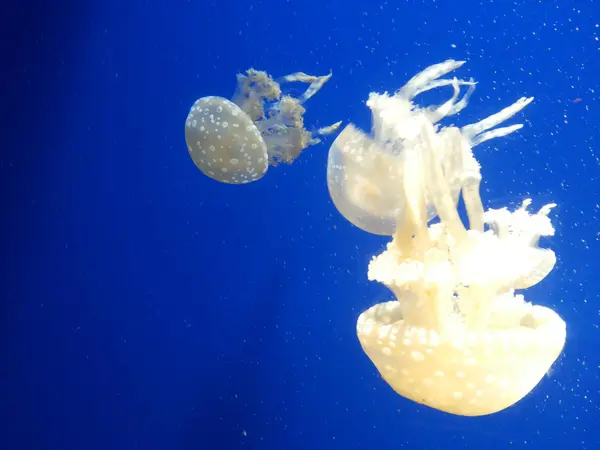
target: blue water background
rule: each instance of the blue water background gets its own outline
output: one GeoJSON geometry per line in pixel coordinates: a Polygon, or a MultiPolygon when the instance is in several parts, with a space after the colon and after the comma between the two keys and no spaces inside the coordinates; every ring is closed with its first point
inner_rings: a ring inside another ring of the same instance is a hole
{"type": "Polygon", "coordinates": [[[0,450],[258,449],[262,450],[351,449],[503,450],[600,449],[599,255],[600,59],[600,7],[594,1],[345,1],[125,0],[47,2],[3,2],[0,17],[2,34],[0,182],[2,186],[2,290],[0,324],[0,450]],[[333,69],[333,78],[307,105],[306,123],[321,127],[341,119],[368,130],[371,118],[364,103],[370,91],[394,90],[422,68],[449,58],[469,61],[457,74],[480,82],[469,106],[455,121],[463,125],[485,117],[525,95],[536,99],[517,119],[526,125],[518,134],[476,148],[484,178],[482,193],[486,206],[514,205],[531,195],[536,206],[554,200],[557,235],[543,242],[558,252],[559,264],[545,281],[527,292],[528,300],[555,308],[568,323],[568,341],[562,358],[532,394],[509,410],[484,418],[455,417],[414,404],[394,394],[362,352],[354,332],[359,312],[390,296],[383,286],[366,281],[367,263],[387,242],[353,227],[338,214],[329,198],[324,176],[330,140],[305,152],[293,165],[271,169],[262,181],[241,187],[218,184],[202,175],[187,156],[182,127],[191,103],[204,95],[232,96],[236,73],[255,66],[276,76],[298,71],[322,75],[333,69]]]}

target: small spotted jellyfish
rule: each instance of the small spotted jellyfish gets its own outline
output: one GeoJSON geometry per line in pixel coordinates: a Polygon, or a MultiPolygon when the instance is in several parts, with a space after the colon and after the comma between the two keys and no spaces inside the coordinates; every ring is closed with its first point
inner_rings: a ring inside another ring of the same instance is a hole
{"type": "Polygon", "coordinates": [[[373,113],[373,127],[371,136],[350,124],[339,135],[329,151],[328,186],[335,206],[345,218],[369,233],[393,236],[386,249],[371,260],[367,277],[388,287],[395,299],[371,307],[359,315],[356,329],[362,348],[389,385],[402,396],[435,409],[462,416],[478,416],[496,413],[520,401],[540,382],[562,352],[566,337],[566,323],[553,309],[527,302],[520,292],[542,281],[552,270],[556,262],[555,252],[539,246],[540,237],[553,236],[554,230],[549,215],[555,204],[545,205],[536,212],[530,212],[531,199],[513,212],[505,208],[484,210],[480,193],[481,171],[472,148],[487,140],[504,136],[520,129],[521,125],[498,126],[526,107],[533,99],[524,97],[493,115],[470,125],[441,127],[437,122],[464,109],[475,86],[475,82],[439,78],[460,67],[464,62],[449,60],[426,68],[392,96],[372,93],[367,104],[373,113]],[[425,108],[412,103],[420,92],[444,86],[452,87],[455,94],[443,105],[425,108]],[[460,198],[465,209],[467,222],[458,212],[460,198]],[[460,97],[460,86],[467,86],[465,95],[460,97]],[[438,223],[429,223],[436,216],[440,217],[438,223]]]}
{"type": "Polygon", "coordinates": [[[217,96],[209,96],[198,99],[192,106],[185,123],[185,138],[190,155],[197,167],[210,178],[227,184],[244,184],[258,180],[264,176],[270,164],[274,166],[283,163],[291,164],[305,148],[322,142],[319,137],[333,133],[339,128],[341,122],[316,130],[314,134],[305,129],[303,115],[306,110],[302,104],[316,94],[332,75],[313,76],[300,72],[284,76],[276,81],[267,72],[248,69],[245,74],[237,74],[237,89],[231,101],[217,96]],[[300,82],[310,85],[300,97],[282,95],[281,83],[300,82]]]}

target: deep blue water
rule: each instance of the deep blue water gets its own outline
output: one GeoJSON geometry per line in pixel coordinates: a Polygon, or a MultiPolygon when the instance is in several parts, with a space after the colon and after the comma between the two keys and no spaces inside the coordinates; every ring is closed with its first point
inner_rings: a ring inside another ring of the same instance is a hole
{"type": "Polygon", "coordinates": [[[372,449],[600,449],[600,355],[599,254],[600,136],[600,7],[593,1],[329,1],[140,1],[38,2],[5,2],[0,9],[2,43],[0,153],[2,193],[2,305],[0,321],[0,450],[372,449]],[[537,98],[519,117],[527,125],[516,134],[476,149],[485,176],[482,192],[486,206],[514,204],[531,195],[537,205],[556,200],[556,236],[544,242],[558,253],[559,263],[547,280],[526,292],[528,300],[555,308],[569,325],[564,355],[533,393],[510,409],[484,418],[455,417],[414,404],[393,393],[361,350],[354,331],[358,313],[390,296],[383,286],[366,281],[367,264],[388,240],[361,232],[343,219],[331,204],[325,181],[327,150],[332,140],[306,151],[293,165],[273,168],[262,181],[244,186],[226,186],[210,180],[195,168],[184,145],[183,124],[190,106],[200,96],[233,94],[236,73],[253,66],[277,76],[297,71],[320,74],[333,70],[333,79],[308,103],[307,123],[323,126],[341,119],[368,130],[370,117],[364,102],[370,91],[394,90],[425,67],[451,57],[469,61],[458,73],[480,82],[468,108],[458,117],[462,124],[475,121],[526,95],[537,98]]]}

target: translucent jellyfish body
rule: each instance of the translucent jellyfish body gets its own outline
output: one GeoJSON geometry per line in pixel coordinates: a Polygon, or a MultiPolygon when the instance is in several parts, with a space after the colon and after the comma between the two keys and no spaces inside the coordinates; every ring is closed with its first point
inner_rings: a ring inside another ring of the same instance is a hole
{"type": "Polygon", "coordinates": [[[454,414],[472,416],[491,414],[513,405],[534,388],[562,352],[566,336],[566,324],[553,310],[526,302],[515,290],[525,289],[541,281],[553,269],[556,259],[554,252],[538,247],[539,237],[553,234],[554,230],[548,216],[554,204],[546,205],[535,214],[528,213],[530,199],[514,212],[503,209],[484,211],[479,191],[480,169],[470,148],[484,140],[505,135],[517,129],[518,125],[488,131],[520,110],[532,100],[523,98],[513,105],[474,125],[437,129],[435,121],[463,109],[474,86],[473,81],[439,80],[440,76],[460,66],[461,62],[447,61],[422,71],[394,96],[371,94],[368,104],[373,112],[373,136],[369,137],[350,124],[337,138],[330,150],[328,174],[329,189],[340,212],[354,224],[372,233],[394,235],[385,252],[370,261],[368,279],[383,283],[394,293],[396,300],[376,305],[360,314],[356,330],[362,348],[391,387],[399,394],[416,402],[454,414]],[[410,100],[423,90],[446,85],[454,86],[455,94],[449,102],[439,107],[424,109],[414,106],[410,100]],[[457,201],[462,194],[470,226],[465,226],[457,211],[457,201]],[[470,86],[467,95],[458,101],[458,91],[461,84],[470,86]],[[439,223],[427,225],[434,215],[439,215],[439,223]]]}
{"type": "Polygon", "coordinates": [[[321,89],[331,76],[312,76],[300,72],[285,76],[276,81],[265,72],[249,69],[245,75],[238,74],[236,91],[231,101],[221,97],[211,96],[198,99],[191,108],[185,123],[185,138],[190,155],[198,168],[206,175],[218,181],[233,184],[245,184],[262,178],[270,165],[275,165],[281,162],[290,163],[306,148],[320,142],[319,135],[327,135],[337,130],[341,122],[317,130],[314,135],[304,128],[304,103],[321,89]],[[309,84],[308,89],[298,98],[282,94],[280,82],[301,82],[309,84]]]}
{"type": "MultiPolygon", "coordinates": [[[[433,132],[438,130],[437,122],[464,109],[475,88],[475,82],[456,79],[439,79],[445,74],[460,67],[465,62],[449,60],[443,63],[431,66],[415,76],[393,95],[371,93],[367,102],[372,114],[372,136],[367,135],[350,124],[339,135],[330,149],[327,174],[329,191],[334,204],[344,217],[359,228],[374,234],[393,235],[397,220],[405,206],[403,196],[396,188],[406,173],[409,177],[415,175],[410,156],[415,151],[412,142],[420,136],[422,127],[427,127],[433,132]],[[422,108],[413,103],[414,98],[425,91],[449,85],[454,89],[453,96],[442,105],[422,108]],[[465,95],[459,99],[460,87],[467,85],[468,89],[465,95]]],[[[454,127],[442,128],[438,135],[447,143],[440,150],[440,161],[444,175],[450,185],[452,197],[456,204],[461,186],[467,191],[476,191],[480,181],[479,166],[472,153],[471,148],[492,138],[506,135],[520,129],[522,124],[490,130],[525,107],[533,99],[523,98],[511,106],[477,123],[458,128],[454,127]]],[[[427,217],[432,220],[437,214],[427,191],[427,217]]],[[[465,200],[470,200],[471,196],[467,193],[465,200]]]]}

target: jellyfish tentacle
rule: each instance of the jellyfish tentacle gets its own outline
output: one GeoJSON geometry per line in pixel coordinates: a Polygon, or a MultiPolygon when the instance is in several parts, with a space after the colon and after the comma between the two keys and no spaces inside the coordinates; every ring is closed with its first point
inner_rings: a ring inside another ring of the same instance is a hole
{"type": "Polygon", "coordinates": [[[429,127],[425,126],[422,133],[424,147],[423,149],[423,156],[426,160],[426,167],[424,171],[425,183],[431,195],[433,204],[442,222],[455,239],[463,241],[466,237],[466,229],[461,220],[452,198],[450,189],[441,164],[440,145],[443,145],[443,141],[437,139],[433,132],[429,127]]]}
{"type": "MultiPolygon", "coordinates": [[[[454,115],[458,113],[464,109],[468,104],[470,98],[474,92],[476,87],[476,83],[472,78],[467,82],[462,82],[462,85],[467,85],[468,87],[467,91],[463,97],[459,101],[454,104],[452,109],[446,116],[454,115]]],[[[460,80],[457,81],[460,83],[460,80]]]]}
{"type": "Polygon", "coordinates": [[[464,154],[463,165],[460,182],[461,190],[463,199],[468,216],[470,229],[480,232],[484,232],[484,209],[480,194],[480,185],[482,178],[479,164],[470,150],[464,154]]]}
{"type": "MultiPolygon", "coordinates": [[[[437,80],[442,76],[461,67],[466,61],[447,60],[441,63],[433,65],[425,69],[413,77],[401,88],[397,91],[396,95],[406,98],[410,100],[420,93],[439,87],[442,80],[437,80]]],[[[448,85],[453,82],[449,79],[448,85]]]]}
{"type": "Polygon", "coordinates": [[[451,113],[457,100],[460,93],[460,88],[458,82],[455,77],[452,81],[451,85],[453,88],[453,94],[451,98],[441,105],[434,107],[430,107],[425,110],[427,118],[433,123],[436,123],[451,113]]]}
{"type": "Polygon", "coordinates": [[[342,121],[338,121],[338,122],[332,124],[328,126],[319,128],[319,129],[314,133],[319,135],[326,136],[334,133],[338,130],[342,123],[342,121]]]}
{"type": "Polygon", "coordinates": [[[298,101],[302,104],[315,95],[332,76],[331,70],[329,74],[322,76],[309,75],[303,72],[298,72],[284,76],[279,79],[280,83],[300,82],[309,84],[309,86],[303,94],[298,97],[298,101]]]}
{"type": "Polygon", "coordinates": [[[522,124],[519,124],[494,130],[487,131],[510,118],[519,112],[533,101],[534,97],[522,97],[513,104],[490,116],[476,123],[464,126],[460,129],[463,136],[471,142],[471,146],[475,146],[485,141],[493,138],[505,136],[522,128],[522,124]]]}
{"type": "Polygon", "coordinates": [[[445,82],[433,87],[439,87],[443,85],[450,85],[454,88],[454,93],[451,99],[446,102],[442,105],[436,108],[427,108],[427,115],[431,122],[436,123],[445,118],[456,114],[463,110],[467,105],[469,100],[475,89],[476,84],[472,79],[468,82],[455,78],[452,80],[438,80],[445,82]],[[460,94],[460,86],[468,84],[468,90],[459,101],[458,98],[460,94]]]}
{"type": "Polygon", "coordinates": [[[315,95],[332,76],[332,71],[327,75],[319,77],[309,85],[308,89],[299,97],[299,100],[302,104],[315,95]]]}

